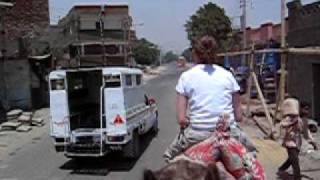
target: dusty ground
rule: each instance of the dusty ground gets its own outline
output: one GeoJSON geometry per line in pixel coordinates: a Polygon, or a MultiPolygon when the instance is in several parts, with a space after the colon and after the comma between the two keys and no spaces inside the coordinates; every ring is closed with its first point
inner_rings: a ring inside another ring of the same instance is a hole
{"type": "MultiPolygon", "coordinates": [[[[245,122],[241,124],[241,127],[249,134],[259,150],[258,157],[260,161],[265,169],[267,175],[267,179],[273,180],[278,179],[290,180],[292,177],[292,172],[291,168],[288,172],[288,174],[283,177],[277,177],[276,173],[279,166],[286,160],[287,156],[286,150],[281,146],[281,139],[277,139],[277,141],[269,140],[264,133],[257,127],[255,122],[251,118],[247,118],[245,122]]],[[[320,179],[320,151],[315,151],[307,153],[308,150],[312,149],[310,145],[303,139],[303,143],[300,155],[300,165],[303,177],[303,179],[313,179],[315,180],[320,179]]],[[[262,117],[263,118],[258,118],[259,124],[263,127],[268,127],[267,119],[262,117]]],[[[320,132],[313,135],[317,143],[320,145],[320,132]]],[[[276,130],[278,131],[279,126],[276,126],[276,130]]],[[[258,105],[257,101],[254,102],[258,105]]],[[[279,132],[276,133],[279,134],[279,132]]]]}
{"type": "Polygon", "coordinates": [[[37,110],[34,115],[34,117],[39,117],[43,118],[45,122],[45,126],[39,127],[33,126],[31,131],[27,132],[6,131],[0,131],[0,161],[11,155],[12,155],[20,150],[23,146],[27,144],[31,144],[37,141],[41,136],[46,135],[48,134],[49,126],[49,111],[48,107],[43,109],[37,110]]]}

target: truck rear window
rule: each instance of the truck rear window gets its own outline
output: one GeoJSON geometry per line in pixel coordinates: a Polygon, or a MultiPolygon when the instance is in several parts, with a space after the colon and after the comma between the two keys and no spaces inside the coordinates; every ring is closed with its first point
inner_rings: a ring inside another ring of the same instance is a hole
{"type": "Polygon", "coordinates": [[[117,88],[121,87],[121,80],[120,75],[108,75],[104,77],[105,81],[105,87],[108,88],[117,88]]]}
{"type": "Polygon", "coordinates": [[[55,79],[50,81],[51,85],[51,90],[65,90],[65,83],[63,79],[55,79]]]}

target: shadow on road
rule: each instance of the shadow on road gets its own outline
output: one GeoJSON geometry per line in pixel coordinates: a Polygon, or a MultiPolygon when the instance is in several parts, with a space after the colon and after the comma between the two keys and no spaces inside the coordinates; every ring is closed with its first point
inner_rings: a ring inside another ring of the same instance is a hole
{"type": "Polygon", "coordinates": [[[60,169],[65,170],[71,171],[70,174],[91,175],[102,176],[106,176],[111,172],[115,172],[117,171],[122,172],[126,172],[131,170],[135,165],[138,160],[149,145],[154,137],[156,136],[155,134],[150,132],[144,136],[141,137],[141,154],[139,158],[135,159],[129,159],[123,158],[121,153],[119,152],[113,152],[109,154],[105,157],[99,158],[87,158],[75,159],[71,159],[61,166],[60,169]]]}

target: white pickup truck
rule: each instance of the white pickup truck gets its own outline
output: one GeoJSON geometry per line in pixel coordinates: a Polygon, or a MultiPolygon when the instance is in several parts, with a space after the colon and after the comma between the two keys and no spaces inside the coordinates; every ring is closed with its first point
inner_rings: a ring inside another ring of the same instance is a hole
{"type": "Polygon", "coordinates": [[[51,72],[49,76],[50,100],[50,113],[51,117],[50,128],[50,133],[53,139],[55,147],[58,152],[64,152],[67,157],[98,157],[106,155],[109,151],[122,151],[125,157],[137,158],[140,154],[139,139],[141,135],[145,134],[149,131],[157,132],[158,128],[158,112],[155,100],[147,97],[142,84],[142,72],[137,69],[121,67],[102,67],[98,68],[86,68],[62,70],[58,70],[51,72]]]}

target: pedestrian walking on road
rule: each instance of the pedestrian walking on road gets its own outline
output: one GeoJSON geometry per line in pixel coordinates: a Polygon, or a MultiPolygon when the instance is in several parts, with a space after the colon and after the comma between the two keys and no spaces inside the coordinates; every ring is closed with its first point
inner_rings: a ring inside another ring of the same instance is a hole
{"type": "Polygon", "coordinates": [[[164,154],[165,160],[170,160],[191,146],[208,138],[216,128],[216,125],[220,118],[224,113],[228,113],[230,116],[230,125],[231,135],[242,142],[251,151],[255,150],[254,146],[246,135],[240,129],[236,122],[242,122],[242,113],[240,101],[239,86],[231,72],[216,64],[217,57],[216,56],[218,46],[215,39],[210,36],[204,36],[192,42],[192,53],[195,66],[181,75],[176,87],[177,95],[176,105],[177,115],[177,121],[181,128],[179,135],[174,140],[164,154]]]}

